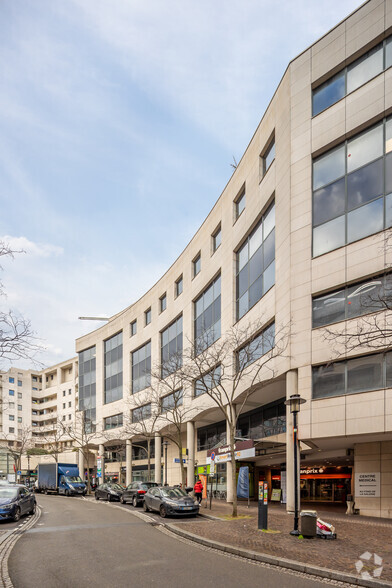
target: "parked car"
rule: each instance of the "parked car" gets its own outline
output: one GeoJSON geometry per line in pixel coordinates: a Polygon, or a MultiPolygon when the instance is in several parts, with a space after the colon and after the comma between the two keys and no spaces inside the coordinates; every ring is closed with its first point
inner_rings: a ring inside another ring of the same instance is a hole
{"type": "Polygon", "coordinates": [[[166,517],[168,515],[175,515],[184,516],[189,515],[196,516],[199,511],[199,504],[182,489],[177,487],[153,487],[148,490],[144,496],[143,508],[145,512],[152,511],[158,511],[162,517],[166,517]]]}
{"type": "Polygon", "coordinates": [[[104,483],[97,487],[95,491],[95,499],[98,500],[101,498],[109,501],[120,500],[122,495],[124,491],[124,488],[118,484],[114,483],[104,483]]]}
{"type": "Polygon", "coordinates": [[[158,487],[158,484],[154,482],[145,482],[137,481],[139,482],[134,482],[128,485],[121,497],[120,500],[123,503],[131,502],[135,508],[136,507],[143,504],[144,496],[148,490],[153,487],[158,487]]]}
{"type": "Polygon", "coordinates": [[[22,485],[9,485],[11,486],[0,485],[0,519],[6,519],[10,518],[17,522],[23,514],[35,514],[36,504],[36,500],[35,495],[22,485]]]}

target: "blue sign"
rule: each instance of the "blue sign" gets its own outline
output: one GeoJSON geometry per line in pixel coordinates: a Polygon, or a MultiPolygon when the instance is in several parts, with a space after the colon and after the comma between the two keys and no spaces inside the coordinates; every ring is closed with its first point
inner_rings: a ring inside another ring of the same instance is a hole
{"type": "Polygon", "coordinates": [[[249,470],[248,466],[243,466],[245,467],[240,467],[239,471],[237,487],[237,497],[242,498],[249,498],[249,470]]]}
{"type": "Polygon", "coordinates": [[[21,470],[18,470],[17,473],[17,475],[21,475],[22,474],[21,470]]]}
{"type": "MultiPolygon", "coordinates": [[[[175,458],[173,459],[174,463],[180,463],[180,459],[179,458],[175,458]]],[[[186,459],[182,459],[182,461],[185,465],[186,462],[186,459]]]]}

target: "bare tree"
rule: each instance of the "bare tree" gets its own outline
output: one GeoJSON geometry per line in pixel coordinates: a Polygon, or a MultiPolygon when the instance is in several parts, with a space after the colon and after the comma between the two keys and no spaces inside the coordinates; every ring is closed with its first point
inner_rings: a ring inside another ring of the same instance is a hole
{"type": "Polygon", "coordinates": [[[66,440],[66,432],[60,421],[57,421],[55,425],[53,430],[49,432],[42,438],[44,446],[45,452],[53,457],[56,463],[58,463],[59,455],[63,450],[64,441],[66,440]]]}
{"type": "Polygon", "coordinates": [[[0,446],[8,451],[12,458],[14,463],[14,468],[18,481],[21,477],[16,473],[21,470],[21,465],[22,457],[28,454],[28,451],[34,448],[34,441],[32,437],[32,431],[30,427],[25,426],[20,429],[18,429],[18,433],[15,440],[11,440],[6,438],[0,441],[0,446]]]}
{"type": "MultiPolygon", "coordinates": [[[[7,311],[0,311],[0,360],[11,362],[22,359],[27,359],[32,360],[42,348],[38,343],[31,326],[31,322],[14,311],[9,310],[7,311]]],[[[5,241],[0,241],[0,258],[3,257],[13,258],[15,253],[23,253],[22,249],[19,251],[13,250],[5,241]]],[[[0,296],[6,296],[3,285],[0,281],[0,296]]],[[[0,270],[4,269],[0,265],[0,270]]]]}
{"type": "Polygon", "coordinates": [[[206,394],[222,412],[227,424],[229,453],[232,466],[233,505],[232,516],[237,517],[236,473],[235,460],[235,441],[238,419],[251,395],[274,378],[275,370],[274,359],[283,355],[287,346],[288,336],[288,327],[281,327],[277,332],[274,323],[262,329],[262,325],[260,321],[242,328],[237,325],[231,328],[216,341],[211,341],[211,333],[204,333],[193,346],[191,341],[184,351],[183,377],[194,386],[195,396],[206,394]]]}

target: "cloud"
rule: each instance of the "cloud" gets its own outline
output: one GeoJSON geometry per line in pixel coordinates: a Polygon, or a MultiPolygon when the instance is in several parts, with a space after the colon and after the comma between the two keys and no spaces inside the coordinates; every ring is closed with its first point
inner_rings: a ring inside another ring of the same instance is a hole
{"type": "Polygon", "coordinates": [[[50,257],[54,256],[57,257],[64,254],[64,249],[59,246],[46,243],[34,243],[27,238],[22,236],[20,237],[16,237],[6,235],[0,236],[0,240],[6,243],[15,251],[22,251],[30,256],[37,257],[50,257]]]}

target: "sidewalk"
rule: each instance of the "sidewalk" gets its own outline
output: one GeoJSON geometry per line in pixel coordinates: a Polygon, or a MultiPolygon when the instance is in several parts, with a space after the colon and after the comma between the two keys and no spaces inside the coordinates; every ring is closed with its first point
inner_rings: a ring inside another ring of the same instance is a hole
{"type": "MultiPolygon", "coordinates": [[[[335,526],[338,540],[308,539],[299,539],[289,534],[293,527],[293,516],[286,513],[284,505],[269,503],[268,514],[268,527],[270,532],[264,532],[257,529],[257,503],[251,501],[249,510],[246,504],[239,503],[238,510],[239,518],[235,520],[230,519],[232,506],[222,501],[212,500],[212,509],[206,509],[204,500],[199,514],[212,516],[218,519],[200,522],[195,521],[179,523],[178,527],[205,539],[243,549],[333,570],[360,577],[354,565],[365,551],[378,555],[383,561],[380,582],[392,582],[392,519],[383,519],[368,517],[353,516],[349,517],[344,514],[345,510],[338,508],[329,508],[329,505],[318,504],[306,505],[305,509],[317,510],[319,517],[335,526]]],[[[375,566],[364,561],[371,575],[375,566]]]]}

